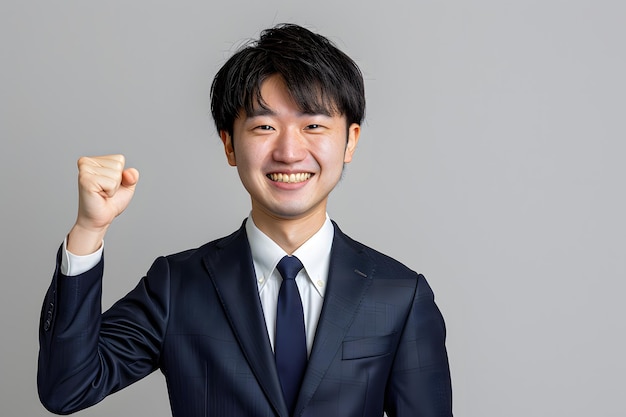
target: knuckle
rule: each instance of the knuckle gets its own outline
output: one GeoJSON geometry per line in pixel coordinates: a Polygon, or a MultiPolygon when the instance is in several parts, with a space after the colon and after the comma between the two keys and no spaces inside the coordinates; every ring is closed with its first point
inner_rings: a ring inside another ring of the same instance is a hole
{"type": "Polygon", "coordinates": [[[82,156],[77,160],[77,164],[78,168],[80,168],[88,163],[89,163],[90,158],[86,156],[82,156]]]}
{"type": "Polygon", "coordinates": [[[109,164],[111,168],[117,171],[122,171],[124,167],[125,163],[125,157],[122,155],[112,155],[107,158],[109,164]]]}

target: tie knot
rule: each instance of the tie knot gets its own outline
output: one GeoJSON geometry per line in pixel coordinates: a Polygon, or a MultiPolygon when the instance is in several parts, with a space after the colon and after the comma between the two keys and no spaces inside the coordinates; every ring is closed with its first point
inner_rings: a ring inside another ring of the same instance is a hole
{"type": "Polygon", "coordinates": [[[302,263],[300,261],[297,257],[293,256],[284,256],[280,261],[277,266],[277,268],[283,279],[287,280],[294,279],[298,273],[303,267],[302,263]]]}

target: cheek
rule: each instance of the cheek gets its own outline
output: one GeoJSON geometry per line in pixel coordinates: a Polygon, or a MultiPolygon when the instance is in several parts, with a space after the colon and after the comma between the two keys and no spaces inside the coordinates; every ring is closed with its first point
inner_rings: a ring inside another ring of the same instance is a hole
{"type": "Polygon", "coordinates": [[[244,137],[240,138],[237,138],[234,148],[234,153],[238,163],[242,162],[248,165],[261,165],[261,161],[271,156],[272,149],[270,141],[262,138],[252,137],[244,137]]]}
{"type": "Polygon", "coordinates": [[[343,141],[342,143],[333,147],[332,152],[333,157],[328,159],[330,164],[331,164],[338,170],[342,171],[345,163],[350,162],[351,158],[350,153],[346,151],[345,143],[343,141]]]}
{"type": "Polygon", "coordinates": [[[259,159],[260,151],[252,148],[248,146],[243,147],[236,144],[235,149],[234,155],[236,159],[237,165],[241,169],[249,169],[254,166],[256,161],[259,159]]]}
{"type": "Polygon", "coordinates": [[[244,179],[246,178],[250,178],[254,176],[253,174],[256,170],[254,166],[252,165],[250,160],[246,158],[242,158],[238,157],[237,160],[237,168],[240,178],[244,179]]]}
{"type": "Polygon", "coordinates": [[[311,150],[311,152],[317,161],[322,165],[332,166],[337,164],[342,165],[346,154],[345,138],[338,139],[337,137],[332,140],[320,141],[311,150]]]}

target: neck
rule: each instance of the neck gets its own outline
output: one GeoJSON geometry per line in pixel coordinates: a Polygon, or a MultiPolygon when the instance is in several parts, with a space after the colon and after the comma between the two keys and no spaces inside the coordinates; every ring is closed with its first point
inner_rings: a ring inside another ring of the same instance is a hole
{"type": "Polygon", "coordinates": [[[283,249],[286,253],[290,255],[316,233],[321,229],[326,219],[326,210],[321,213],[317,213],[300,218],[292,219],[277,218],[252,210],[252,219],[257,227],[283,249]]]}

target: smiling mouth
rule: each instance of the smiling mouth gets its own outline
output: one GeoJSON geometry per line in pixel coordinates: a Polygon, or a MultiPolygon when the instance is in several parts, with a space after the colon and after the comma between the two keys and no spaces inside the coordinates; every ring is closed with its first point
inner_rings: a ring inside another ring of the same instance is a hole
{"type": "Polygon", "coordinates": [[[272,173],[267,175],[269,179],[275,182],[288,183],[297,183],[306,181],[312,177],[313,173],[293,173],[289,174],[285,173],[286,174],[280,173],[272,173]]]}

